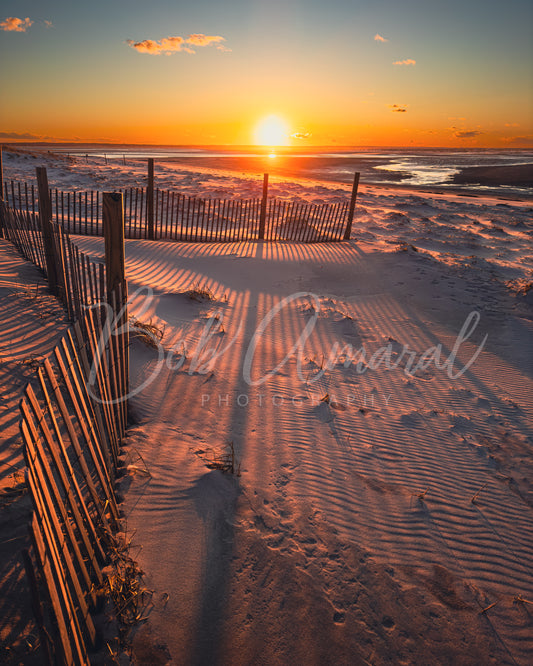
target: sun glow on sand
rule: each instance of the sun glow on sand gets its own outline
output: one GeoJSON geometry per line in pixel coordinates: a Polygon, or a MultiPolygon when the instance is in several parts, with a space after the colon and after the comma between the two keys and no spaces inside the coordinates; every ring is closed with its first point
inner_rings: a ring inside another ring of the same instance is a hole
{"type": "Polygon", "coordinates": [[[271,115],[264,118],[259,122],[254,131],[254,141],[257,145],[276,146],[284,146],[289,145],[289,138],[290,132],[289,127],[285,120],[276,115],[271,115]]]}

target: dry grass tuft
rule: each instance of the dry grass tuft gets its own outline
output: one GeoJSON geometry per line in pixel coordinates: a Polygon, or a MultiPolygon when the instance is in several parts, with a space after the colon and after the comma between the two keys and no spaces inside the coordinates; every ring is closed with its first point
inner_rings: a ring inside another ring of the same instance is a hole
{"type": "MultiPolygon", "coordinates": [[[[129,630],[135,625],[148,619],[147,611],[151,605],[153,591],[146,588],[142,578],[144,574],[137,563],[129,554],[131,543],[124,533],[118,533],[115,537],[107,533],[104,538],[106,545],[106,551],[110,554],[111,563],[104,571],[106,579],[98,593],[111,599],[119,626],[119,639],[121,646],[125,645],[129,630]]],[[[109,649],[113,656],[113,651],[109,649]]]]}
{"type": "Polygon", "coordinates": [[[226,450],[221,452],[210,448],[205,450],[201,449],[194,452],[199,456],[205,464],[208,469],[216,469],[226,473],[230,473],[240,477],[240,462],[237,462],[235,454],[233,440],[226,445],[226,450]]]}
{"type": "Polygon", "coordinates": [[[165,326],[161,328],[152,323],[152,318],[148,323],[142,322],[131,316],[129,320],[130,328],[130,333],[144,344],[154,349],[158,349],[161,342],[164,336],[165,326]]]}
{"type": "Polygon", "coordinates": [[[135,475],[139,475],[144,477],[153,478],[144,459],[139,451],[133,447],[130,448],[134,451],[137,457],[129,456],[130,462],[126,462],[125,466],[127,473],[135,475]]]}
{"type": "Polygon", "coordinates": [[[146,620],[145,614],[147,603],[151,598],[152,592],[144,587],[142,583],[143,572],[139,567],[136,561],[125,552],[117,552],[113,557],[112,571],[106,581],[106,591],[113,601],[118,621],[125,627],[129,627],[146,620]]]}
{"type": "Polygon", "coordinates": [[[193,300],[201,302],[206,301],[216,301],[217,299],[215,295],[206,283],[202,285],[199,281],[194,283],[190,289],[187,290],[182,294],[193,300]]]}
{"type": "Polygon", "coordinates": [[[36,354],[32,354],[29,356],[24,358],[19,362],[23,365],[27,367],[33,371],[36,371],[41,365],[42,357],[36,354]]]}

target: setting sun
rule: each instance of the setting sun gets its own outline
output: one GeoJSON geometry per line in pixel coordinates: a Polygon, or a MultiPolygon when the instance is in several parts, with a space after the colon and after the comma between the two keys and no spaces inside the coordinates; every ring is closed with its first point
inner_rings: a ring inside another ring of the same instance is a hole
{"type": "Polygon", "coordinates": [[[258,124],[254,132],[254,141],[257,145],[278,146],[284,146],[289,145],[289,127],[285,120],[275,115],[271,115],[262,119],[258,124]]]}

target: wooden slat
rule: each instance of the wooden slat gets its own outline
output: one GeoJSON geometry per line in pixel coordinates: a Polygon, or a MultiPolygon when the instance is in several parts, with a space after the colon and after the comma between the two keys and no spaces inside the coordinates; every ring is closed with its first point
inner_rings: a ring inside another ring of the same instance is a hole
{"type": "MultiPolygon", "coordinates": [[[[30,536],[32,540],[32,544],[36,553],[36,558],[46,584],[46,588],[54,614],[56,626],[59,634],[63,663],[69,666],[80,663],[85,664],[89,664],[86,652],[80,659],[79,651],[75,658],[69,636],[70,630],[69,613],[65,606],[65,602],[62,603],[62,588],[60,584],[57,580],[57,572],[54,576],[53,564],[50,556],[47,552],[39,524],[34,513],[33,513],[30,531],[30,536]]],[[[59,655],[55,662],[60,664],[59,655]]]]}
{"type": "MultiPolygon", "coordinates": [[[[99,540],[93,519],[90,514],[76,474],[73,468],[71,458],[66,448],[57,423],[50,405],[50,400],[41,370],[39,376],[40,384],[52,421],[56,439],[51,448],[52,459],[62,465],[69,488],[74,491],[74,499],[77,503],[79,511],[75,516],[75,523],[80,532],[85,529],[88,539],[82,538],[82,543],[86,551],[85,559],[90,562],[99,584],[103,579],[97,557],[102,561],[106,559],[99,540]]],[[[45,370],[55,396],[55,387],[57,383],[49,362],[47,359],[44,364],[48,364],[45,370]]],[[[76,459],[80,456],[75,449],[76,459]]],[[[96,509],[101,504],[99,499],[96,509]]]]}
{"type": "MultiPolygon", "coordinates": [[[[24,398],[21,402],[21,410],[25,419],[21,422],[21,428],[28,455],[38,456],[40,467],[43,471],[48,487],[52,494],[55,504],[59,511],[70,540],[73,544],[78,543],[74,533],[73,528],[67,513],[66,507],[47,458],[44,454],[42,447],[38,445],[40,438],[35,426],[34,419],[24,398]],[[26,430],[31,438],[26,438],[26,430]]],[[[52,446],[45,436],[50,453],[68,504],[75,525],[81,541],[87,554],[93,552],[97,542],[91,543],[87,529],[81,515],[89,516],[88,528],[96,533],[91,527],[92,521],[83,498],[77,501],[73,494],[63,467],[60,460],[57,448],[52,441],[52,446]]],[[[27,386],[26,395],[28,395],[28,390],[27,386]]]]}
{"type": "MultiPolygon", "coordinates": [[[[98,440],[94,435],[94,430],[86,420],[73,389],[70,376],[63,364],[61,356],[56,353],[56,357],[67,392],[73,405],[80,428],[83,435],[88,452],[100,486],[101,493],[96,489],[76,432],[62,394],[49,361],[45,360],[44,367],[62,417],[86,483],[95,506],[100,508],[104,525],[108,525],[103,509],[108,502],[115,520],[118,520],[118,510],[116,506],[116,500],[106,464],[98,440]]],[[[41,370],[39,376],[44,394],[46,390],[41,370]]],[[[47,405],[51,411],[48,399],[47,405]]]]}
{"type": "MultiPolygon", "coordinates": [[[[104,455],[108,463],[108,469],[111,476],[116,468],[116,458],[111,465],[111,458],[113,451],[108,432],[104,424],[104,416],[100,404],[92,400],[88,392],[87,383],[90,369],[85,348],[81,346],[77,351],[73,334],[70,329],[60,343],[64,362],[71,372],[73,383],[82,407],[88,415],[89,424],[96,422],[98,440],[101,444],[104,455]]],[[[74,330],[80,331],[79,323],[75,323],[74,330]]]]}
{"type": "MultiPolygon", "coordinates": [[[[93,310],[88,310],[87,315],[85,319],[86,325],[85,329],[89,352],[101,402],[105,417],[106,425],[112,447],[114,457],[118,459],[119,438],[117,435],[112,407],[112,403],[113,397],[110,390],[109,381],[109,375],[105,350],[102,343],[102,337],[96,335],[93,310]]],[[[84,341],[82,336],[77,342],[82,345],[84,341]]]]}
{"type": "MultiPolygon", "coordinates": [[[[96,633],[85,595],[91,591],[92,584],[89,578],[86,593],[82,590],[77,572],[55,511],[47,496],[46,486],[42,485],[36,467],[30,466],[26,477],[36,512],[40,519],[41,525],[48,534],[49,541],[54,544],[59,564],[64,572],[66,583],[70,579],[72,586],[72,593],[75,601],[74,608],[78,608],[85,631],[89,639],[91,646],[95,646],[96,633]],[[62,568],[63,562],[67,571],[62,568]]],[[[92,596],[94,606],[97,597],[93,592],[92,596]]]]}

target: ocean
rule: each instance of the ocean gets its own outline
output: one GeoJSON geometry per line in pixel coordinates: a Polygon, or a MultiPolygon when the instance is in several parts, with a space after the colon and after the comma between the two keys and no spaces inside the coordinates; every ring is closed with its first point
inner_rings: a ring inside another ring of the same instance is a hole
{"type": "Polygon", "coordinates": [[[273,148],[252,146],[238,147],[212,146],[202,147],[176,146],[55,144],[47,146],[52,151],[66,153],[81,160],[145,160],[150,157],[158,161],[176,161],[193,167],[212,168],[249,173],[269,173],[328,182],[351,183],[356,171],[361,173],[361,183],[460,190],[468,191],[473,190],[496,194],[533,195],[533,150],[452,149],[436,148],[413,149],[407,148],[328,147],[299,149],[292,147],[273,148]],[[465,169],[478,169],[468,182],[460,182],[465,169]],[[508,167],[517,167],[520,172],[519,176],[513,171],[508,167]],[[478,173],[481,167],[484,173],[478,173]]]}

